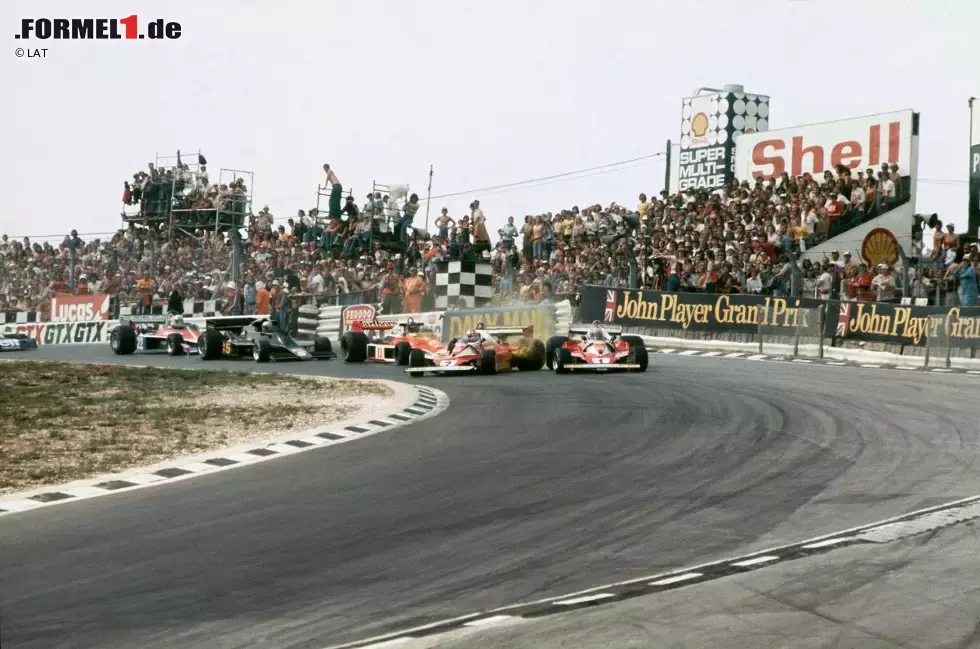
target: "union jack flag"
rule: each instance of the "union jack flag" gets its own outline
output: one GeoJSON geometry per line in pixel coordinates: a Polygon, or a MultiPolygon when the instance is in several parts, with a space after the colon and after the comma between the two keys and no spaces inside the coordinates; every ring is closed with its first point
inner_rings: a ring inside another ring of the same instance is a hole
{"type": "Polygon", "coordinates": [[[835,335],[836,337],[841,338],[846,337],[848,331],[852,304],[843,302],[840,305],[838,320],[835,335]]]}
{"type": "Polygon", "coordinates": [[[604,321],[610,323],[614,322],[616,307],[616,290],[606,290],[606,298],[604,314],[604,321]]]}

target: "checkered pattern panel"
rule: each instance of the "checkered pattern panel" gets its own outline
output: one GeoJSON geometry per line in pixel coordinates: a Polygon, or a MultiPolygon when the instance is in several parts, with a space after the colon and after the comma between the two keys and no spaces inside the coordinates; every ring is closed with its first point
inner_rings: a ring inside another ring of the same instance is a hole
{"type": "Polygon", "coordinates": [[[37,312],[11,311],[13,312],[0,312],[0,323],[9,324],[20,324],[33,323],[37,322],[37,312]]]}
{"type": "Polygon", "coordinates": [[[438,264],[435,287],[435,309],[443,310],[449,308],[450,304],[457,300],[471,308],[482,306],[489,302],[493,296],[492,275],[492,265],[485,262],[451,261],[438,264]]]}

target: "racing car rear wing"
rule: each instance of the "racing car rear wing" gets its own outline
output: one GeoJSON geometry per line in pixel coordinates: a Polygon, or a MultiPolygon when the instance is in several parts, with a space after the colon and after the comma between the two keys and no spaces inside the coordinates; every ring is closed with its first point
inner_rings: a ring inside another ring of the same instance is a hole
{"type": "Polygon", "coordinates": [[[217,316],[215,317],[207,317],[203,318],[206,329],[221,330],[230,330],[243,328],[253,324],[258,321],[267,320],[269,316],[217,316]]]}
{"type": "Polygon", "coordinates": [[[379,331],[390,330],[398,326],[398,323],[391,321],[355,321],[351,323],[351,331],[359,332],[368,331],[379,331]]]}
{"type": "MultiPolygon", "coordinates": [[[[576,323],[569,326],[569,334],[586,334],[592,328],[592,324],[576,323]]],[[[612,325],[600,324],[601,328],[607,333],[611,335],[619,335],[623,333],[623,327],[619,325],[612,325]]]]}

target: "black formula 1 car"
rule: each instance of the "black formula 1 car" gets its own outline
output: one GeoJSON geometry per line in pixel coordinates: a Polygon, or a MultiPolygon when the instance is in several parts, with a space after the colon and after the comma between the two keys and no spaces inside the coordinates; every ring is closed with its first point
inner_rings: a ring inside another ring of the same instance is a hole
{"type": "Polygon", "coordinates": [[[198,341],[199,354],[203,361],[214,360],[226,357],[235,358],[251,357],[255,362],[324,360],[335,358],[330,340],[326,338],[318,338],[310,343],[299,343],[269,319],[253,319],[254,321],[240,328],[223,327],[219,328],[210,326],[202,333],[198,341]]]}
{"type": "Polygon", "coordinates": [[[38,345],[36,340],[27,336],[26,334],[18,333],[5,333],[0,336],[0,352],[17,351],[23,351],[37,349],[38,345]]]}

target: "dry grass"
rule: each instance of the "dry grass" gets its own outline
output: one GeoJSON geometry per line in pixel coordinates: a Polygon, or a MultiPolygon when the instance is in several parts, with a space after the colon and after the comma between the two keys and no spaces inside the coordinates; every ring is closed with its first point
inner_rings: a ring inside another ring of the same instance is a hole
{"type": "Polygon", "coordinates": [[[5,362],[0,363],[0,494],[81,479],[133,467],[155,464],[175,457],[207,451],[325,425],[371,410],[394,393],[378,382],[217,371],[190,371],[63,363],[5,362]]]}

